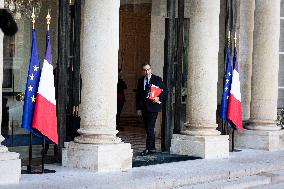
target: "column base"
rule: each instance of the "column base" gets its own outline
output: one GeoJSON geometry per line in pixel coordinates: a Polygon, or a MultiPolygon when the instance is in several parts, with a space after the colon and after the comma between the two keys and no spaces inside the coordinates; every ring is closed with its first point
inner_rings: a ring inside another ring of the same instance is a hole
{"type": "Polygon", "coordinates": [[[19,154],[14,152],[10,152],[6,151],[8,152],[1,152],[0,155],[0,185],[11,184],[18,184],[21,174],[21,161],[19,158],[19,154]]]}
{"type": "Polygon", "coordinates": [[[62,165],[67,167],[78,168],[82,168],[91,170],[99,172],[110,171],[120,171],[130,169],[132,168],[132,161],[133,151],[131,147],[130,143],[126,143],[106,144],[84,144],[72,142],[64,144],[65,148],[63,148],[62,155],[62,165]]]}
{"type": "Polygon", "coordinates": [[[171,142],[171,146],[170,150],[172,154],[186,155],[200,157],[204,159],[209,159],[228,158],[229,156],[229,136],[227,135],[209,136],[192,136],[186,135],[174,134],[172,139],[171,142]]]}
{"type": "Polygon", "coordinates": [[[249,120],[249,121],[245,126],[246,129],[252,130],[256,130],[271,131],[277,131],[281,130],[281,127],[276,125],[276,121],[272,120],[267,120],[269,121],[265,120],[264,121],[262,120],[249,120]]]}
{"type": "Polygon", "coordinates": [[[284,132],[283,130],[273,131],[253,130],[245,130],[242,132],[238,132],[240,131],[235,132],[235,147],[238,148],[256,149],[272,151],[284,150],[284,132]]]}

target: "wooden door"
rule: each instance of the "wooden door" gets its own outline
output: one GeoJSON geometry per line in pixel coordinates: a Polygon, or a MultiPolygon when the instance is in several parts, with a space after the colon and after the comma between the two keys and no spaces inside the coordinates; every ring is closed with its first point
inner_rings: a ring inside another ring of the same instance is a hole
{"type": "Polygon", "coordinates": [[[135,91],[138,79],[141,75],[140,67],[142,63],[150,61],[150,36],[151,18],[150,14],[151,6],[150,4],[139,4],[137,5],[125,5],[120,8],[120,38],[119,61],[119,67],[121,67],[123,72],[122,73],[123,78],[126,83],[128,88],[125,92],[126,102],[122,111],[122,116],[136,116],[136,106],[135,91]]]}

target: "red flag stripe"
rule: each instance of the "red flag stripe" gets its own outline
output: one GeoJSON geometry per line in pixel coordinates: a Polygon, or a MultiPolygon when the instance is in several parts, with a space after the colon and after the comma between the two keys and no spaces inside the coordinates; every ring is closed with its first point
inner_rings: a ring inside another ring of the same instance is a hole
{"type": "Polygon", "coordinates": [[[242,129],[243,129],[242,122],[242,109],[241,102],[234,97],[235,96],[231,94],[229,97],[228,114],[228,118],[235,124],[237,128],[242,129]]]}
{"type": "Polygon", "coordinates": [[[52,141],[57,144],[58,144],[58,139],[57,126],[56,128],[57,123],[57,119],[55,115],[56,115],[56,106],[45,98],[40,94],[38,93],[36,97],[36,103],[35,107],[33,123],[32,126],[38,130],[52,141]],[[44,128],[43,126],[44,124],[44,128]]]}

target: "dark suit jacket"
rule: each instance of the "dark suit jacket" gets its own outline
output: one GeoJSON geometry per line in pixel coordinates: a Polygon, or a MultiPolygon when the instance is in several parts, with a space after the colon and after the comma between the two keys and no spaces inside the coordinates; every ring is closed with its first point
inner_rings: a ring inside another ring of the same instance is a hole
{"type": "MultiPolygon", "coordinates": [[[[161,104],[155,103],[153,101],[146,98],[147,96],[147,92],[148,91],[144,90],[144,81],[145,75],[138,80],[136,95],[136,106],[137,110],[140,110],[150,112],[160,112],[161,110],[161,104]]],[[[163,89],[163,91],[159,96],[160,101],[163,103],[166,99],[167,93],[168,91],[165,85],[160,77],[153,74],[152,74],[149,82],[150,86],[152,84],[159,87],[159,88],[163,89]]]]}

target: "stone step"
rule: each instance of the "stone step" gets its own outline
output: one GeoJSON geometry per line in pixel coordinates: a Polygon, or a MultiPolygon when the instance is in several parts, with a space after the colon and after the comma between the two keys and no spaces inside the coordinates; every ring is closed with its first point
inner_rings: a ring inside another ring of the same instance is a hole
{"type": "Polygon", "coordinates": [[[254,175],[255,176],[250,176],[242,178],[238,178],[223,180],[221,180],[210,182],[199,184],[187,186],[184,186],[177,189],[240,189],[251,188],[265,185],[270,184],[271,180],[269,177],[264,176],[254,175]]]}
{"type": "MultiPolygon", "coordinates": [[[[198,160],[188,161],[178,164],[173,163],[168,165],[167,167],[163,167],[163,172],[169,172],[175,177],[164,177],[160,180],[154,179],[154,181],[147,180],[147,184],[142,185],[145,188],[156,188],[156,186],[161,186],[158,188],[176,188],[180,187],[182,189],[197,187],[196,188],[239,188],[252,188],[269,184],[273,184],[282,180],[281,175],[276,175],[283,170],[284,172],[284,161],[282,156],[277,157],[277,159],[270,159],[257,153],[259,151],[255,151],[251,156],[245,150],[244,152],[232,154],[229,159],[217,160],[206,160],[209,163],[205,166],[203,162],[204,160],[198,160]],[[241,155],[242,158],[236,159],[236,155],[241,155]],[[261,158],[261,161],[256,161],[256,157],[261,158]],[[179,165],[184,164],[184,167],[179,165]],[[217,182],[214,187],[213,184],[217,182]]],[[[136,181],[135,187],[133,186],[129,187],[128,183],[119,188],[130,188],[132,187],[138,189],[136,181]]],[[[155,171],[159,171],[159,166],[155,166],[155,171]]],[[[144,169],[150,169],[150,165],[144,169]]]]}
{"type": "Polygon", "coordinates": [[[280,170],[278,171],[268,172],[264,172],[257,175],[265,176],[271,179],[271,183],[270,184],[259,187],[255,187],[254,189],[283,189],[284,187],[284,170],[280,170]]]}
{"type": "Polygon", "coordinates": [[[279,183],[275,184],[267,185],[255,188],[252,189],[283,189],[284,187],[284,183],[279,183]]]}
{"type": "Polygon", "coordinates": [[[262,172],[256,175],[252,176],[246,176],[242,178],[238,178],[208,182],[200,184],[198,184],[187,186],[180,187],[179,189],[198,189],[202,188],[207,189],[215,189],[213,188],[220,189],[240,189],[244,188],[263,189],[283,189],[284,187],[284,170],[280,170],[278,171],[266,172],[262,172]]]}
{"type": "Polygon", "coordinates": [[[182,189],[191,188],[224,188],[228,189],[235,188],[248,188],[252,189],[263,188],[283,188],[284,162],[284,151],[271,152],[256,150],[244,150],[241,152],[235,153],[231,153],[229,159],[205,160],[201,159],[154,165],[138,167],[136,167],[128,171],[105,173],[95,173],[91,171],[78,169],[72,169],[56,165],[46,165],[47,169],[57,170],[55,174],[31,175],[22,175],[20,185],[16,187],[7,186],[7,189],[20,188],[38,189],[42,187],[44,182],[46,188],[58,188],[58,186],[63,186],[66,188],[79,188],[120,189],[169,189],[178,188],[182,189]]]}

